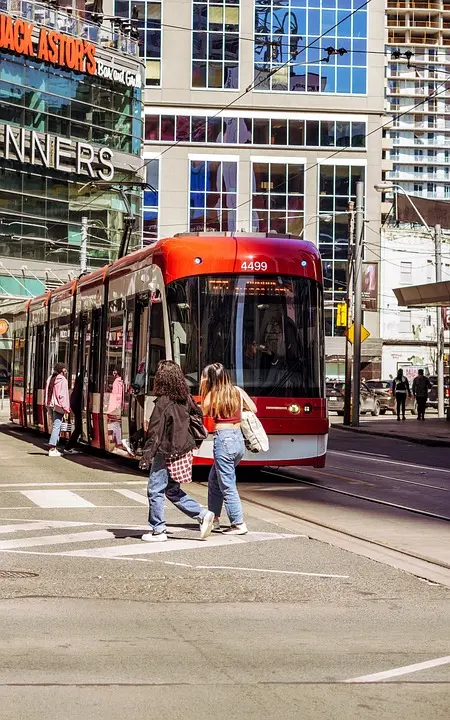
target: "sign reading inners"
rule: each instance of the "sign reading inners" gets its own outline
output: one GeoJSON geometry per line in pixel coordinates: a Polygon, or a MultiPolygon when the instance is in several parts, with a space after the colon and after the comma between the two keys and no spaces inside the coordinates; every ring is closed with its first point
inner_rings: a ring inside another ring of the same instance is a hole
{"type": "Polygon", "coordinates": [[[141,77],[139,72],[125,68],[116,68],[101,60],[96,57],[96,47],[93,43],[61,33],[51,29],[40,28],[37,42],[33,37],[34,25],[19,18],[14,19],[0,13],[0,49],[9,50],[15,53],[32,58],[58,66],[108,79],[128,87],[141,87],[141,77]]]}
{"type": "Polygon", "coordinates": [[[100,179],[108,182],[114,178],[113,151],[106,147],[96,147],[84,142],[76,142],[66,138],[41,133],[23,128],[14,128],[8,125],[0,125],[0,156],[8,160],[17,161],[22,164],[29,164],[80,175],[87,175],[93,179],[100,179]]]}

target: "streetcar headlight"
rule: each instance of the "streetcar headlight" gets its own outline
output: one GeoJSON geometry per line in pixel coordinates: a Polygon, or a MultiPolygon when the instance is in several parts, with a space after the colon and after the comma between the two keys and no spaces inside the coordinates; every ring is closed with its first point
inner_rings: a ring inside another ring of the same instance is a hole
{"type": "Polygon", "coordinates": [[[194,259],[194,263],[198,265],[202,263],[202,259],[201,257],[197,257],[194,259]]]}
{"type": "Polygon", "coordinates": [[[306,260],[302,260],[300,264],[301,264],[302,267],[306,267],[307,266],[307,262],[306,260]]]}
{"type": "Polygon", "coordinates": [[[291,404],[288,409],[292,414],[298,414],[300,411],[300,407],[296,404],[291,404]]]}
{"type": "Polygon", "coordinates": [[[308,414],[312,412],[312,406],[310,404],[306,404],[303,409],[305,414],[308,414]]]}

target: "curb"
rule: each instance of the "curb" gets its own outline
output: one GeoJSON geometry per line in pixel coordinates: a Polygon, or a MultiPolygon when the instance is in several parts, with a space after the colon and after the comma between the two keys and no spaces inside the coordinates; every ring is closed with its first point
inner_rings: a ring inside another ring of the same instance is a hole
{"type": "Polygon", "coordinates": [[[331,423],[331,427],[337,429],[365,435],[373,436],[386,437],[392,439],[396,439],[427,446],[436,447],[450,447],[450,440],[442,440],[430,438],[404,435],[401,436],[386,432],[369,430],[348,426],[344,426],[340,424],[335,424],[331,423]]]}

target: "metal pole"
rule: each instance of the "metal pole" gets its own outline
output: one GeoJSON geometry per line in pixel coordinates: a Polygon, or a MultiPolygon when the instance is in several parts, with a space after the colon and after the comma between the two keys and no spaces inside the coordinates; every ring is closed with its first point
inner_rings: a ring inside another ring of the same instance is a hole
{"type": "Polygon", "coordinates": [[[88,228],[88,218],[83,215],[81,222],[81,234],[80,257],[80,274],[83,274],[87,272],[87,250],[88,228]]]}
{"type": "MultiPolygon", "coordinates": [[[[444,337],[442,319],[442,312],[441,307],[437,307],[436,312],[437,353],[437,368],[438,390],[438,417],[444,417],[444,337]]],[[[441,244],[441,226],[436,223],[434,236],[435,242],[436,282],[442,282],[441,244]]]]}
{"type": "MultiPolygon", "coordinates": [[[[347,314],[346,331],[350,325],[352,290],[353,275],[352,270],[352,258],[354,243],[354,229],[355,225],[354,202],[350,201],[348,204],[349,220],[348,254],[347,261],[347,292],[346,296],[347,314]]],[[[344,415],[343,424],[349,426],[351,422],[351,343],[346,335],[345,344],[345,378],[344,401],[344,415]]]]}
{"type": "Polygon", "coordinates": [[[362,307],[362,267],[363,245],[364,211],[364,185],[362,181],[358,181],[356,185],[355,239],[354,264],[354,311],[353,322],[354,326],[353,369],[352,402],[352,426],[359,426],[360,388],[361,343],[362,307]]]}

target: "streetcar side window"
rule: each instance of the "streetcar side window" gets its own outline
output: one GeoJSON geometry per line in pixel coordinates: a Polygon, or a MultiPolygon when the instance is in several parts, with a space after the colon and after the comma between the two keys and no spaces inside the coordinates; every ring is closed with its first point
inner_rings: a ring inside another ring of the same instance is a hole
{"type": "Polygon", "coordinates": [[[169,314],[172,345],[173,359],[180,366],[184,373],[191,392],[197,392],[199,381],[199,336],[198,329],[199,283],[198,278],[187,278],[170,284],[167,289],[167,303],[169,314]]]}
{"type": "Polygon", "coordinates": [[[164,325],[163,306],[160,294],[152,298],[150,314],[150,334],[149,347],[148,392],[151,394],[153,390],[154,379],[159,361],[166,359],[166,350],[164,325]]]}
{"type": "Polygon", "coordinates": [[[24,387],[24,375],[25,353],[25,328],[20,328],[14,332],[14,363],[13,367],[14,381],[14,387],[24,387]]]}
{"type": "Polygon", "coordinates": [[[107,324],[106,347],[106,364],[105,393],[111,393],[114,378],[113,374],[114,370],[118,370],[122,377],[124,346],[124,307],[122,298],[109,303],[109,308],[107,324]]]}
{"type": "Polygon", "coordinates": [[[62,317],[58,317],[51,320],[50,325],[50,351],[49,366],[51,372],[56,363],[63,363],[67,368],[69,367],[70,347],[70,332],[71,316],[67,315],[62,317]]]}

